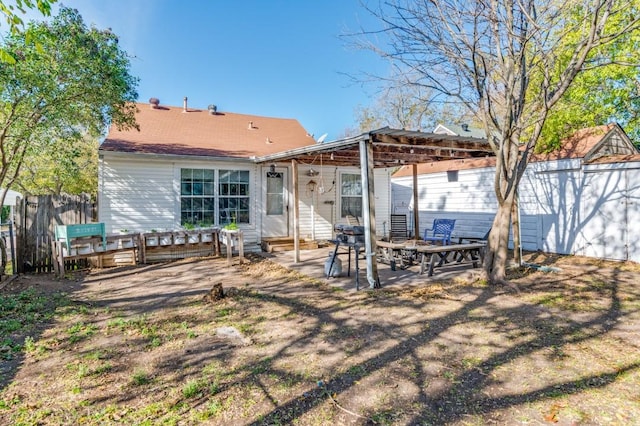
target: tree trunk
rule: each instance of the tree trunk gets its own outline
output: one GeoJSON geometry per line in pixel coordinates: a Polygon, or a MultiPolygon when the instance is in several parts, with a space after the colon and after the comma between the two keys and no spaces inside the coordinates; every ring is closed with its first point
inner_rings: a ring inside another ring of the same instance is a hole
{"type": "MultiPolygon", "coordinates": [[[[4,238],[0,237],[0,280],[6,273],[6,268],[8,261],[7,256],[7,252],[6,241],[4,238]]],[[[15,274],[15,271],[12,272],[15,274]]]]}
{"type": "Polygon", "coordinates": [[[508,246],[511,215],[514,197],[511,193],[498,208],[489,236],[484,262],[484,268],[487,280],[491,284],[499,284],[506,283],[506,268],[508,257],[508,246]]]}
{"type": "Polygon", "coordinates": [[[517,265],[522,265],[522,260],[521,256],[522,252],[521,247],[521,237],[519,207],[518,191],[516,189],[516,193],[512,207],[511,220],[514,250],[514,260],[517,265]]]}

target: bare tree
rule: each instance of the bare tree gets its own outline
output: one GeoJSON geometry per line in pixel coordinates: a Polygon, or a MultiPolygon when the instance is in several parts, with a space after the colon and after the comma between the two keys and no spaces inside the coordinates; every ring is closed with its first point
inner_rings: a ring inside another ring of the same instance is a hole
{"type": "Polygon", "coordinates": [[[399,76],[392,80],[380,90],[379,95],[371,105],[360,107],[355,110],[356,120],[359,128],[353,130],[352,134],[357,134],[385,126],[410,130],[429,131],[435,128],[438,123],[446,122],[447,123],[469,122],[474,119],[461,105],[434,101],[434,91],[423,87],[405,83],[406,76],[399,76]]]}
{"type": "Polygon", "coordinates": [[[367,8],[385,24],[381,31],[364,33],[379,38],[386,34],[387,45],[368,43],[367,47],[378,52],[414,78],[411,84],[427,88],[465,104],[469,110],[476,111],[478,121],[483,125],[497,159],[494,187],[498,201],[498,208],[490,235],[484,265],[489,283],[505,283],[510,221],[518,185],[541,134],[547,117],[580,72],[590,68],[630,62],[628,58],[619,58],[611,54],[612,49],[604,49],[638,31],[638,0],[563,0],[557,1],[511,0],[391,0],[379,5],[377,9],[367,8]]]}

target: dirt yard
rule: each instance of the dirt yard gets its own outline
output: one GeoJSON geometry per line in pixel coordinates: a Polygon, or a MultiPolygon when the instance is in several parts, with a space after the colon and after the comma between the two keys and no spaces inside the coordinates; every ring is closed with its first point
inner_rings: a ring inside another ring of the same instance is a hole
{"type": "Polygon", "coordinates": [[[552,258],[531,254],[527,261],[549,265],[560,270],[519,270],[512,277],[520,290],[489,287],[480,282],[432,282],[378,290],[346,291],[304,276],[254,255],[249,264],[228,268],[224,259],[201,259],[72,275],[60,281],[48,276],[21,276],[1,290],[0,316],[0,424],[84,424],[359,425],[494,425],[619,425],[640,424],[640,266],[633,264],[601,262],[575,257],[552,258]],[[205,297],[215,283],[221,283],[228,295],[218,302],[205,297]]]}

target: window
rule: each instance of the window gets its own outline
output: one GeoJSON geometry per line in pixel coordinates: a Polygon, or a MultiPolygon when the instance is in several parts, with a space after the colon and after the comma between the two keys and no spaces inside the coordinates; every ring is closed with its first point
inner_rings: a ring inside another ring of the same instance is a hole
{"type": "Polygon", "coordinates": [[[352,215],[356,217],[362,217],[362,191],[361,176],[358,174],[342,174],[341,179],[341,217],[345,217],[348,215],[352,215]]]}
{"type": "Polygon", "coordinates": [[[284,188],[283,173],[279,172],[268,172],[266,176],[267,181],[266,202],[266,215],[284,215],[284,188]]]}
{"type": "Polygon", "coordinates": [[[250,210],[249,171],[227,170],[219,170],[218,224],[225,225],[232,222],[239,223],[250,223],[250,210]]]}
{"type": "Polygon", "coordinates": [[[181,224],[199,224],[205,226],[214,224],[215,213],[214,182],[214,171],[209,169],[181,169],[181,224]]]}

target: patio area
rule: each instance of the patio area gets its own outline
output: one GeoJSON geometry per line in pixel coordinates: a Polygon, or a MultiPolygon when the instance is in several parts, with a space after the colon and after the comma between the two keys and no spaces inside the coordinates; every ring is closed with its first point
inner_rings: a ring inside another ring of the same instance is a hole
{"type": "MultiPolygon", "coordinates": [[[[285,267],[310,277],[326,281],[329,285],[341,288],[346,291],[356,291],[355,270],[355,262],[352,252],[351,259],[351,274],[347,276],[348,259],[346,253],[339,256],[342,262],[342,272],[341,276],[326,278],[325,273],[325,263],[333,249],[333,245],[311,250],[300,250],[300,263],[294,263],[294,251],[287,251],[271,253],[259,253],[264,257],[285,267]]],[[[378,262],[377,265],[381,288],[391,288],[412,286],[416,287],[433,283],[456,279],[471,281],[479,276],[482,268],[474,268],[469,264],[452,264],[437,269],[432,277],[420,273],[419,259],[406,269],[397,268],[393,270],[388,264],[378,262]]],[[[369,290],[366,274],[366,262],[361,251],[359,263],[360,290],[369,290]]]]}

